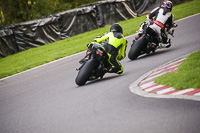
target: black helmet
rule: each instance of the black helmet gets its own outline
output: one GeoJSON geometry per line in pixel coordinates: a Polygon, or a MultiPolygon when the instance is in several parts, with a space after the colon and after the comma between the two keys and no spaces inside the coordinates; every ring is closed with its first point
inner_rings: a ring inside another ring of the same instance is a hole
{"type": "Polygon", "coordinates": [[[173,5],[171,1],[164,1],[162,5],[160,6],[163,7],[168,8],[171,12],[172,10],[173,5]]]}
{"type": "Polygon", "coordinates": [[[118,32],[119,32],[123,34],[123,30],[120,24],[116,23],[114,24],[112,24],[110,30],[111,32],[115,32],[113,31],[118,32]]]}

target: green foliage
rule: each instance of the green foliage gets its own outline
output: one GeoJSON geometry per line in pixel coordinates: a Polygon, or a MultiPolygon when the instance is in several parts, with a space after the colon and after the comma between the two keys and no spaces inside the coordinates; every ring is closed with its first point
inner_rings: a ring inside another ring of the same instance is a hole
{"type": "Polygon", "coordinates": [[[43,16],[47,16],[51,14],[54,14],[59,12],[68,10],[84,4],[92,3],[98,1],[98,0],[54,0],[0,0],[0,26],[4,26],[18,23],[31,20],[40,18],[43,16]]]}
{"type": "Polygon", "coordinates": [[[32,4],[31,8],[32,6],[32,8],[31,12],[33,17],[32,17],[33,19],[40,18],[42,16],[46,16],[53,13],[53,11],[57,9],[58,6],[59,8],[60,3],[59,1],[61,0],[53,0],[55,1],[49,0],[34,0],[36,1],[32,4]]]}

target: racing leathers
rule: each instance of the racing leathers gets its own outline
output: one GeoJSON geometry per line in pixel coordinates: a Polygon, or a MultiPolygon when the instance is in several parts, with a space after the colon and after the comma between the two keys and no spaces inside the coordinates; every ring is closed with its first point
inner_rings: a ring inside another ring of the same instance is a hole
{"type": "MultiPolygon", "coordinates": [[[[113,67],[108,70],[108,72],[120,74],[123,72],[123,68],[122,64],[118,61],[124,59],[126,55],[127,40],[124,37],[122,33],[118,32],[108,32],[103,35],[104,36],[98,37],[97,36],[94,40],[94,42],[99,43],[99,45],[102,45],[105,49],[106,50],[109,57],[108,61],[113,67]]],[[[88,49],[86,53],[86,57],[84,58],[90,58],[90,50],[92,43],[91,43],[87,45],[88,47],[88,49]]]]}
{"type": "Polygon", "coordinates": [[[173,35],[174,29],[174,17],[170,11],[169,9],[162,7],[158,7],[151,11],[151,13],[146,16],[147,20],[147,22],[142,23],[139,30],[138,31],[138,37],[135,38],[138,39],[143,33],[143,29],[144,25],[150,23],[150,25],[149,27],[153,29],[157,34],[160,39],[160,44],[158,45],[162,48],[166,47],[166,48],[171,46],[171,41],[168,37],[168,33],[169,34],[173,35]]]}

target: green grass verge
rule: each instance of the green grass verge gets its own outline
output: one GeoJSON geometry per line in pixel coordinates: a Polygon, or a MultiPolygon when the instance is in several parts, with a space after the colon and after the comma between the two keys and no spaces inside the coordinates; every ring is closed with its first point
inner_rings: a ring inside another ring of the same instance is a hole
{"type": "MultiPolygon", "coordinates": [[[[35,48],[30,49],[10,56],[3,58],[0,59],[0,78],[3,78],[35,67],[57,59],[77,53],[86,50],[86,44],[92,41],[94,37],[99,36],[103,34],[107,31],[109,31],[110,26],[106,26],[106,27],[95,30],[71,37],[67,39],[59,41],[49,44],[35,48]]],[[[173,8],[173,14],[175,15],[175,19],[177,20],[200,12],[200,7],[199,9],[200,1],[198,0],[194,0],[189,2],[178,5],[173,8]]],[[[120,22],[124,30],[124,36],[132,35],[132,34],[136,33],[136,30],[138,30],[141,23],[145,21],[146,19],[145,15],[143,16],[132,19],[120,22]]]]}
{"type": "Polygon", "coordinates": [[[161,76],[157,78],[156,78],[155,82],[159,84],[166,85],[174,88],[178,90],[192,88],[200,88],[200,50],[191,54],[178,66],[178,70],[174,73],[168,73],[161,76]]]}

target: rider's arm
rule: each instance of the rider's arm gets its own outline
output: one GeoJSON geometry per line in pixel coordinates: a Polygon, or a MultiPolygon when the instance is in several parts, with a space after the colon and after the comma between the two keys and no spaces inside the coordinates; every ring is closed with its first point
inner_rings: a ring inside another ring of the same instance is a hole
{"type": "Polygon", "coordinates": [[[175,26],[174,19],[174,15],[172,15],[168,18],[167,22],[169,26],[168,33],[173,36],[174,32],[174,24],[175,26]]]}
{"type": "Polygon", "coordinates": [[[101,43],[99,42],[103,42],[109,37],[107,36],[108,32],[106,33],[102,36],[100,37],[96,37],[94,40],[94,42],[101,43]]]}
{"type": "Polygon", "coordinates": [[[124,37],[122,41],[122,46],[119,51],[119,53],[117,57],[118,60],[121,60],[125,58],[126,54],[127,41],[124,37]]]}
{"type": "Polygon", "coordinates": [[[153,19],[153,17],[157,15],[159,8],[160,7],[157,7],[153,9],[150,13],[150,15],[149,13],[146,17],[148,21],[153,19]]]}

